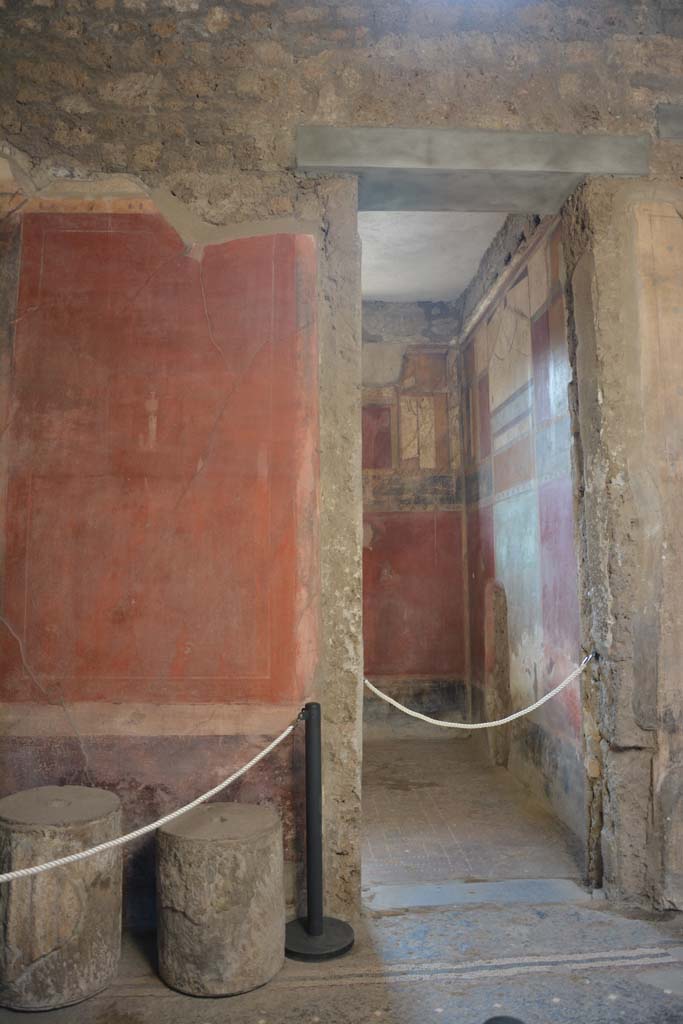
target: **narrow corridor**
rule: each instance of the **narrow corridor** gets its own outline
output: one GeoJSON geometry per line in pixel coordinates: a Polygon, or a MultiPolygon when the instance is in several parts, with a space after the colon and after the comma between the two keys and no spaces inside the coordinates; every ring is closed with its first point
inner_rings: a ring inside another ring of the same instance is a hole
{"type": "Polygon", "coordinates": [[[546,811],[507,770],[491,765],[482,733],[443,736],[443,732],[426,726],[415,738],[367,738],[364,751],[363,809],[363,879],[366,895],[377,886],[392,885],[412,886],[456,881],[469,883],[521,879],[581,879],[580,855],[569,832],[546,811]]]}

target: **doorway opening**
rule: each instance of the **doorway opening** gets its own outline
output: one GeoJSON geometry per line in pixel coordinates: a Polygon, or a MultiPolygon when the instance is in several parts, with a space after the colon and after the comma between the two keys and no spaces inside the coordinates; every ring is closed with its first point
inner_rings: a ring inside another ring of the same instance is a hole
{"type": "MultiPolygon", "coordinates": [[[[363,335],[364,642],[366,675],[406,703],[479,721],[530,705],[578,666],[593,624],[587,614],[579,627],[577,535],[581,535],[581,565],[590,567],[583,529],[582,473],[573,473],[575,409],[564,296],[563,240],[557,211],[580,201],[579,186],[592,176],[647,177],[650,168],[647,137],[453,129],[308,125],[297,132],[297,165],[300,170],[357,176],[361,238],[365,234],[363,335]],[[367,271],[373,231],[376,239],[389,241],[382,258],[389,294],[373,293],[367,271]],[[409,244],[400,245],[387,226],[363,220],[414,216],[409,244]],[[480,214],[510,215],[481,242],[480,214]],[[423,215],[436,216],[440,237],[431,244],[418,226],[423,215]],[[434,290],[444,274],[451,293],[434,290]],[[420,273],[429,280],[426,290],[415,285],[420,273]]],[[[565,833],[567,851],[578,845],[577,876],[601,885],[600,840],[605,786],[599,753],[582,750],[597,737],[595,693],[578,682],[506,733],[486,741],[483,751],[495,776],[516,784],[524,805],[536,800],[565,833]]],[[[372,821],[372,730],[399,728],[366,698],[366,831],[372,821]]],[[[458,791],[458,778],[444,763],[443,776],[452,791],[458,791]]],[[[439,749],[436,732],[420,762],[439,749]]],[[[394,779],[398,760],[396,751],[385,762],[394,779]]],[[[511,848],[511,838],[499,837],[497,848],[511,848]]],[[[459,740],[464,751],[482,743],[459,740]]],[[[452,814],[460,822],[466,813],[456,806],[452,814]]],[[[493,774],[477,784],[490,786],[493,774]]]]}
{"type": "MultiPolygon", "coordinates": [[[[560,219],[488,213],[360,212],[359,226],[363,247],[363,433],[365,674],[376,686],[405,705],[437,718],[476,722],[496,720],[533,703],[565,678],[581,660],[569,391],[571,376],[566,324],[560,219]]],[[[471,732],[442,729],[411,720],[366,691],[364,705],[363,882],[366,905],[378,909],[480,900],[575,898],[586,869],[587,826],[580,685],[578,681],[538,711],[508,727],[471,732]]]]}

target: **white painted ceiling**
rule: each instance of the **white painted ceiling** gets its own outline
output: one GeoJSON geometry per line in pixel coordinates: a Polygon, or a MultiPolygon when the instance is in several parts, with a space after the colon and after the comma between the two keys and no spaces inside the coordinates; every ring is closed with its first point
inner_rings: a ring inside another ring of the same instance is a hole
{"type": "Polygon", "coordinates": [[[480,259],[508,215],[497,213],[443,212],[385,212],[363,211],[358,214],[359,231],[362,243],[362,290],[364,298],[388,301],[435,301],[452,300],[461,293],[476,273],[480,259]]]}

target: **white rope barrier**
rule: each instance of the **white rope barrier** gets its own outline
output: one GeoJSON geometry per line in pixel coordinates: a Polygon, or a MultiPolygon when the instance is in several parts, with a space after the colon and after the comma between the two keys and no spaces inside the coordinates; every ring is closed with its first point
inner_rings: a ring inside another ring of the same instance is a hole
{"type": "Polygon", "coordinates": [[[48,870],[76,862],[125,844],[153,831],[186,813],[225,789],[271,753],[295,728],[296,723],[292,723],[272,742],[246,764],[223,781],[191,802],[153,822],[127,834],[105,842],[89,849],[72,854],[32,867],[19,869],[0,875],[0,883],[4,883],[38,874],[48,870]]]}
{"type": "Polygon", "coordinates": [[[579,676],[596,654],[592,653],[585,657],[579,666],[562,682],[552,690],[531,705],[504,718],[492,722],[472,723],[445,721],[433,718],[408,708],[376,687],[366,678],[364,681],[367,688],[383,700],[409,716],[431,724],[445,728],[466,730],[467,731],[497,727],[507,724],[534,711],[559,693],[579,676]]]}
{"type": "MultiPolygon", "coordinates": [[[[128,843],[153,831],[188,812],[225,789],[267,756],[293,732],[296,723],[292,723],[275,739],[243,766],[226,779],[191,802],[153,822],[124,835],[89,848],[39,865],[14,870],[0,875],[0,884],[27,877],[83,860],[95,855],[128,843]]],[[[365,678],[365,686],[384,701],[411,717],[441,727],[468,731],[502,726],[532,712],[554,697],[578,677],[595,655],[591,653],[585,657],[579,666],[561,683],[530,706],[497,721],[480,723],[465,723],[438,720],[408,708],[380,690],[365,678]]]]}

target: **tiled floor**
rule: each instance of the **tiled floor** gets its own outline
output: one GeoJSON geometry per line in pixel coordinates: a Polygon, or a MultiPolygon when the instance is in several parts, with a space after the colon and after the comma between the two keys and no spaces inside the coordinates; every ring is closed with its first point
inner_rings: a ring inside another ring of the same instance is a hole
{"type": "Polygon", "coordinates": [[[507,771],[490,765],[480,737],[473,735],[462,738],[450,736],[414,739],[400,738],[366,740],[364,751],[363,808],[363,885],[518,879],[579,879],[581,874],[568,832],[531,798],[507,771]]]}
{"type": "MultiPolygon", "coordinates": [[[[562,829],[518,787],[507,773],[490,767],[475,740],[433,737],[366,744],[366,839],[365,878],[371,892],[360,920],[355,920],[356,944],[342,959],[310,964],[287,961],[269,985],[229,999],[197,999],[169,990],[156,973],[155,936],[125,936],[121,971],[109,989],[82,1004],[32,1016],[30,1024],[254,1024],[424,1024],[430,1020],[453,1024],[479,1024],[504,1013],[530,1024],[683,1024],[683,936],[681,915],[647,915],[647,921],[617,911],[566,879],[578,874],[562,829]],[[430,902],[400,902],[395,889],[410,897],[412,888],[428,895],[430,902]],[[437,889],[451,894],[444,903],[437,889]]],[[[0,1024],[26,1024],[27,1015],[0,1009],[0,1024]]]]}
{"type": "Polygon", "coordinates": [[[120,975],[107,990],[82,1004],[44,1013],[23,1014],[0,1009],[0,1024],[430,1024],[480,1024],[505,1013],[529,1024],[680,1024],[683,1020],[683,935],[675,919],[639,921],[600,906],[552,904],[464,906],[388,914],[369,912],[357,923],[355,948],[342,959],[310,964],[288,961],[269,985],[231,998],[194,998],[169,990],[157,975],[154,954],[155,936],[125,936],[120,975]]]}

